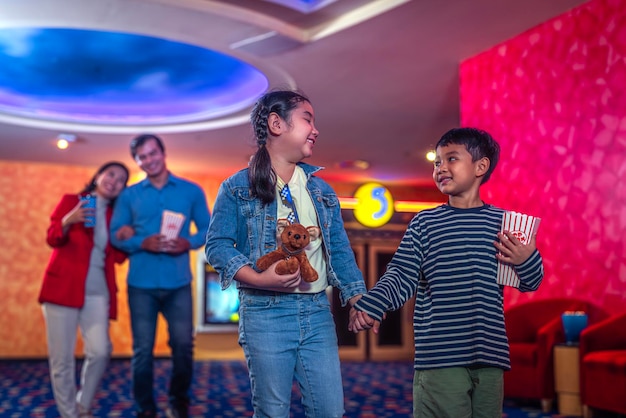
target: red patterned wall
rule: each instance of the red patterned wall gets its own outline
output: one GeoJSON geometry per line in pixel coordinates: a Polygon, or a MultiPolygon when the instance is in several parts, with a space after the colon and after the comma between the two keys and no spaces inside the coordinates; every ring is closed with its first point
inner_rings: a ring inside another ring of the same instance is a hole
{"type": "Polygon", "coordinates": [[[611,312],[623,311],[626,304],[626,187],[620,182],[626,178],[626,0],[593,0],[462,63],[460,70],[462,125],[479,127],[491,133],[502,145],[502,159],[492,179],[484,187],[484,199],[502,207],[539,216],[543,219],[539,232],[538,245],[545,259],[546,275],[541,288],[533,294],[507,293],[507,303],[512,305],[534,298],[577,296],[596,303],[611,312]]]}

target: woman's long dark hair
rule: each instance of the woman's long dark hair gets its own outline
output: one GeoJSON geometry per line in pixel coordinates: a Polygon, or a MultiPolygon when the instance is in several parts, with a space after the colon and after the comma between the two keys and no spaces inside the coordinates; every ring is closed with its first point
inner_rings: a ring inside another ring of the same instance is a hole
{"type": "MultiPolygon", "coordinates": [[[[129,177],[129,171],[127,167],[123,163],[116,161],[111,161],[104,164],[100,167],[81,191],[80,194],[88,194],[93,192],[97,188],[96,180],[99,175],[112,166],[116,166],[121,168],[125,171],[126,175],[125,187],[129,177]]],[[[113,204],[115,199],[113,199],[109,204],[113,204]]]]}
{"type": "Polygon", "coordinates": [[[291,119],[291,113],[301,102],[310,102],[308,98],[299,92],[287,90],[280,90],[267,93],[256,102],[250,117],[258,149],[252,157],[249,166],[249,182],[252,197],[258,197],[264,204],[268,204],[275,200],[275,190],[277,177],[272,167],[270,155],[266,148],[268,137],[268,118],[271,113],[275,113],[282,119],[289,123],[291,119]]]}

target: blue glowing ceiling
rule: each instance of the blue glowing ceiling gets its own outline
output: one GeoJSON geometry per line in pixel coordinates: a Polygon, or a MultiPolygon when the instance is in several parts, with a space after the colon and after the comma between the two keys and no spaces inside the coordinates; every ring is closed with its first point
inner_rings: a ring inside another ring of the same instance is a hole
{"type": "Polygon", "coordinates": [[[303,13],[309,13],[320,9],[327,6],[332,3],[336,2],[338,0],[265,0],[267,1],[279,4],[299,11],[303,13]]]}
{"type": "Polygon", "coordinates": [[[269,82],[263,73],[251,65],[228,55],[196,46],[152,37],[129,34],[88,30],[40,28],[0,29],[0,112],[16,116],[66,122],[113,125],[175,124],[217,118],[245,109],[268,88],[269,82]]]}

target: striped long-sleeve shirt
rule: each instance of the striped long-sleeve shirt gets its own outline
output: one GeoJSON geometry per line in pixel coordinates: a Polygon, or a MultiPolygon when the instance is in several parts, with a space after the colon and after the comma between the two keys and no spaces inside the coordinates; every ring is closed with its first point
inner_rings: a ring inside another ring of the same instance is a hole
{"type": "MultiPolygon", "coordinates": [[[[496,283],[497,268],[496,249],[493,244],[501,227],[504,210],[490,205],[475,208],[463,209],[443,205],[419,213],[412,219],[398,248],[384,274],[373,288],[356,303],[355,307],[380,321],[384,312],[398,309],[414,295],[416,296],[413,320],[415,349],[414,369],[431,369],[449,367],[490,366],[510,370],[509,349],[504,322],[503,303],[503,287],[496,283]]],[[[514,267],[521,280],[519,290],[523,292],[537,290],[543,278],[543,264],[539,252],[535,251],[525,262],[514,267]]]]}

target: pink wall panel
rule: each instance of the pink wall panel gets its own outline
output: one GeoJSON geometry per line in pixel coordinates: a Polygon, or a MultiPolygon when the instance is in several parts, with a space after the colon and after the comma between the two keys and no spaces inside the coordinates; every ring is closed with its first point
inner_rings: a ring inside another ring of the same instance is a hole
{"type": "Polygon", "coordinates": [[[545,259],[546,278],[538,292],[526,295],[507,290],[507,304],[512,305],[534,298],[576,296],[592,301],[612,312],[626,310],[626,186],[622,183],[626,178],[626,0],[593,0],[585,4],[462,63],[460,70],[462,125],[479,127],[492,133],[502,146],[502,159],[492,179],[484,187],[484,199],[507,209],[539,216],[543,219],[539,234],[538,245],[545,259]]]}

